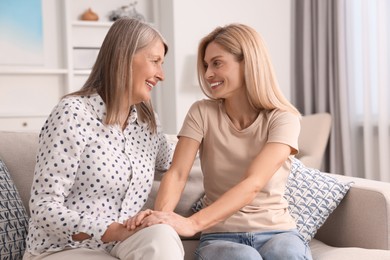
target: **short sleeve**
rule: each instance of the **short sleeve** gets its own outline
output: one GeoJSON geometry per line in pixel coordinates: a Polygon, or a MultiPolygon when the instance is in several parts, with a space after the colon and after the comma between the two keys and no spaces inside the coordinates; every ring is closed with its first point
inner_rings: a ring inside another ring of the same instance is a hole
{"type": "Polygon", "coordinates": [[[298,143],[298,139],[300,131],[300,117],[290,112],[278,111],[273,113],[271,117],[269,122],[269,126],[268,143],[275,142],[282,143],[290,146],[294,150],[291,154],[297,154],[299,150],[298,143]]]}
{"type": "Polygon", "coordinates": [[[202,101],[196,101],[190,108],[187,114],[183,123],[183,125],[178,135],[179,136],[183,136],[188,137],[194,139],[199,142],[201,142],[204,136],[205,130],[206,132],[205,126],[204,115],[205,111],[202,107],[202,101]]]}

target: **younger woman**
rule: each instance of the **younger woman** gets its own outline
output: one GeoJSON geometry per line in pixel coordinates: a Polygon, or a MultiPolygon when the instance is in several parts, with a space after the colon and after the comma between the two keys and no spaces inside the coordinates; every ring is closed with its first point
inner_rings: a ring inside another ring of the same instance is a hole
{"type": "Polygon", "coordinates": [[[280,90],[264,42],[254,29],[242,24],[233,24],[217,28],[201,40],[198,51],[198,76],[202,90],[210,99],[196,102],[189,110],[182,127],[171,167],[162,180],[156,201],[154,213],[144,219],[143,213],[126,224],[130,229],[138,225],[147,226],[159,223],[169,223],[180,235],[190,236],[202,231],[199,247],[196,252],[197,258],[205,260],[228,259],[290,259],[311,259],[310,250],[298,232],[295,223],[288,210],[288,203],[283,197],[292,159],[298,151],[298,138],[300,130],[300,113],[285,99],[280,90]],[[187,219],[172,212],[177,204],[198,150],[204,175],[205,203],[204,208],[187,219]]]}

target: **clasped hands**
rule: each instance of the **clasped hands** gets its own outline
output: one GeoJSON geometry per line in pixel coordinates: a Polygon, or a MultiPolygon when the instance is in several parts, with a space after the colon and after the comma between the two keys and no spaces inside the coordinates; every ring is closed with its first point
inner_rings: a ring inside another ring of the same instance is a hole
{"type": "Polygon", "coordinates": [[[189,218],[183,217],[173,212],[158,211],[154,211],[150,209],[146,209],[148,210],[141,211],[134,216],[124,221],[123,225],[130,231],[134,231],[134,230],[151,226],[157,224],[167,224],[173,227],[178,234],[185,237],[193,236],[198,232],[195,227],[195,223],[189,218]]]}

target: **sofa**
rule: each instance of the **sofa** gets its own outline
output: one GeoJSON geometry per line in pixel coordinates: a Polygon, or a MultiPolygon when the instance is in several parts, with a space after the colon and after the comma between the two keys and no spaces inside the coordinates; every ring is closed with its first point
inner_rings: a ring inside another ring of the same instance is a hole
{"type": "MultiPolygon", "coordinates": [[[[311,241],[310,245],[314,260],[329,259],[333,260],[360,259],[390,259],[390,183],[381,182],[370,180],[325,173],[342,182],[353,182],[351,188],[338,206],[330,215],[311,241]]],[[[0,132],[0,158],[6,166],[19,194],[25,208],[29,209],[28,202],[33,175],[38,141],[38,133],[12,132],[0,132]]],[[[182,197],[176,210],[179,214],[188,215],[192,214],[191,207],[203,194],[202,181],[202,176],[198,159],[196,159],[182,197]]],[[[182,238],[186,254],[185,260],[193,259],[193,253],[198,243],[199,235],[191,238],[182,238]]],[[[151,208],[162,174],[156,172],[155,183],[146,206],[151,208]]],[[[169,135],[169,140],[174,143],[176,139],[169,135]]]]}

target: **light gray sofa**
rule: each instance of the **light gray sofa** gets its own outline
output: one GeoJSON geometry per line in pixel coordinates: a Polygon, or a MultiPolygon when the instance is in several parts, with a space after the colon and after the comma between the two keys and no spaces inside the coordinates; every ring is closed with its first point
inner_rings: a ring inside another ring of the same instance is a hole
{"type": "MultiPolygon", "coordinates": [[[[351,181],[355,183],[336,210],[332,213],[310,244],[312,251],[315,260],[329,259],[333,260],[362,259],[390,259],[390,183],[379,182],[337,175],[332,175],[336,178],[346,182],[351,181]]],[[[38,137],[38,133],[0,132],[0,158],[4,161],[19,192],[24,204],[27,209],[36,156],[38,137]]],[[[202,178],[198,159],[194,165],[183,195],[177,209],[179,213],[186,215],[191,214],[191,205],[202,195],[202,178]]],[[[193,259],[193,253],[198,243],[197,237],[190,239],[183,239],[186,255],[185,259],[193,259]]],[[[154,187],[147,205],[152,205],[156,190],[161,176],[157,173],[154,187]]]]}

